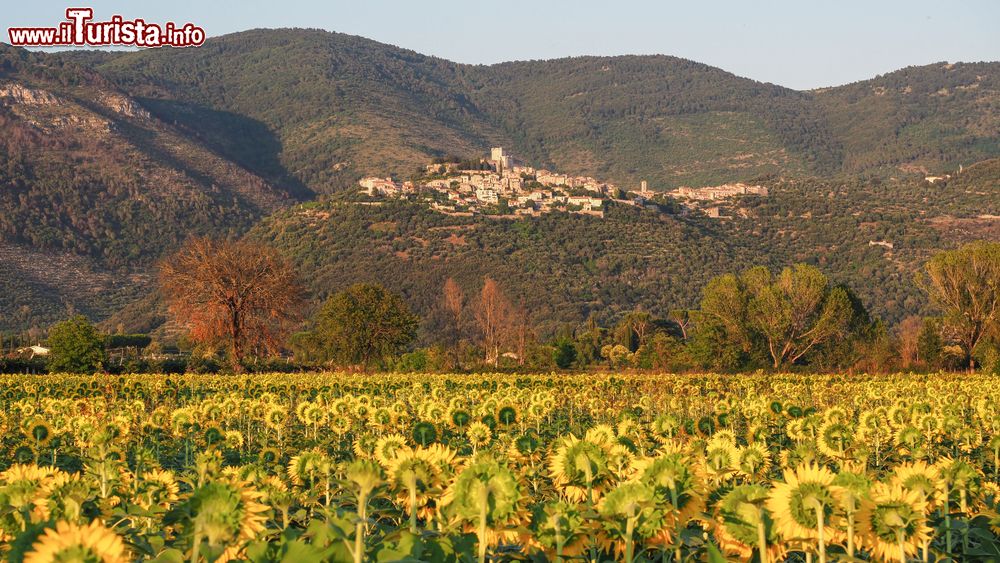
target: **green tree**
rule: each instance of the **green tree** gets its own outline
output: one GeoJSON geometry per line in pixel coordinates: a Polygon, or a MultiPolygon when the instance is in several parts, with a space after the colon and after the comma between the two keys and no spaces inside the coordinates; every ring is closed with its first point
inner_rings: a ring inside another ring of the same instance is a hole
{"type": "Polygon", "coordinates": [[[105,360],[105,339],[91,323],[83,315],[76,315],[70,319],[57,323],[50,328],[48,341],[50,352],[48,363],[48,369],[52,372],[85,373],[92,373],[100,368],[105,360]]]}
{"type": "Polygon", "coordinates": [[[577,351],[572,341],[567,339],[561,339],[555,343],[553,351],[553,360],[557,367],[561,369],[567,369],[571,367],[577,356],[577,351]]]}
{"type": "Polygon", "coordinates": [[[997,330],[1000,322],[1000,243],[980,242],[968,244],[956,250],[940,252],[928,261],[919,280],[929,294],[932,302],[943,312],[946,331],[962,349],[966,363],[970,370],[975,368],[974,354],[978,345],[992,331],[997,330]]]}
{"type": "Polygon", "coordinates": [[[316,339],[322,347],[325,357],[341,365],[360,366],[365,369],[403,351],[414,340],[419,321],[418,317],[411,312],[403,299],[377,284],[356,284],[331,296],[322,306],[316,317],[315,328],[316,339]]]}
{"type": "Polygon", "coordinates": [[[942,357],[944,353],[944,344],[941,334],[941,323],[939,319],[933,318],[925,318],[918,336],[917,341],[918,356],[928,369],[933,370],[941,367],[942,357]]]}
{"type": "Polygon", "coordinates": [[[765,267],[752,268],[739,275],[727,274],[713,279],[704,289],[700,313],[714,339],[722,343],[740,347],[744,353],[754,356],[758,348],[762,347],[773,368],[778,369],[794,364],[821,345],[847,335],[855,315],[854,306],[845,288],[832,286],[824,274],[814,267],[802,263],[786,268],[776,277],[765,267]]]}

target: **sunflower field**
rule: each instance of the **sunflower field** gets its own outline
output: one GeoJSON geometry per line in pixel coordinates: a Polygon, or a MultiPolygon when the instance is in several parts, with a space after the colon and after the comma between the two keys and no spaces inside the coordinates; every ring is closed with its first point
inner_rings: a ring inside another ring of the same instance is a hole
{"type": "Polygon", "coordinates": [[[985,375],[911,374],[868,376],[786,375],[367,375],[329,373],[231,376],[0,376],[0,557],[14,561],[436,561],[945,561],[1000,561],[1000,378],[985,375]]]}

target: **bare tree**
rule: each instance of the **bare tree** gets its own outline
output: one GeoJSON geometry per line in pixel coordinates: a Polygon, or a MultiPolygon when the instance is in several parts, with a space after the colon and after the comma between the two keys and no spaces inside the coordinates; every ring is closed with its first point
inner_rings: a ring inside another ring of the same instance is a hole
{"type": "Polygon", "coordinates": [[[475,312],[475,318],[481,333],[486,354],[485,360],[497,366],[499,361],[500,347],[509,327],[512,306],[496,282],[491,277],[486,277],[475,312]]]}
{"type": "Polygon", "coordinates": [[[899,352],[902,369],[908,369],[918,364],[920,360],[919,355],[919,343],[920,335],[923,330],[924,322],[922,318],[918,316],[911,316],[904,319],[898,326],[897,331],[897,335],[899,343],[899,352]]]}
{"type": "Polygon", "coordinates": [[[244,357],[249,353],[275,352],[297,320],[302,293],[295,273],[287,261],[271,248],[245,241],[215,241],[204,238],[193,238],[175,254],[162,261],[160,268],[161,291],[173,316],[188,327],[192,338],[198,342],[227,347],[234,370],[241,370],[244,357]]]}
{"type": "Polygon", "coordinates": [[[517,355],[518,365],[524,366],[528,345],[533,336],[533,332],[532,327],[529,321],[528,314],[525,309],[518,307],[510,310],[510,320],[508,324],[509,333],[507,340],[512,347],[517,355]]]}
{"type": "Polygon", "coordinates": [[[459,366],[459,346],[461,334],[461,323],[465,302],[464,292],[454,279],[449,276],[444,283],[441,306],[445,315],[447,344],[453,357],[454,365],[459,366]]]}

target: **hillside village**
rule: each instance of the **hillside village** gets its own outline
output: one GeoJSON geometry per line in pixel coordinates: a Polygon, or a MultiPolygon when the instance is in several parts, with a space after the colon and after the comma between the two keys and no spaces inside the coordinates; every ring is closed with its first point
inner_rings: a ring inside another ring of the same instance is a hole
{"type": "MultiPolygon", "coordinates": [[[[627,190],[610,183],[587,176],[573,176],[526,165],[518,161],[501,147],[493,147],[488,158],[482,158],[478,163],[436,162],[428,164],[420,175],[410,180],[400,182],[388,177],[369,176],[359,179],[360,192],[374,200],[389,199],[408,199],[427,202],[430,208],[443,213],[465,215],[483,214],[507,216],[533,216],[558,211],[603,217],[607,201],[637,206],[656,205],[651,201],[658,194],[650,190],[646,181],[642,181],[638,190],[627,190]]],[[[682,188],[662,194],[677,199],[688,209],[702,209],[701,201],[711,202],[746,194],[768,195],[766,187],[739,184],[701,188],[682,188]]],[[[703,209],[711,217],[720,217],[717,206],[703,209]]]]}

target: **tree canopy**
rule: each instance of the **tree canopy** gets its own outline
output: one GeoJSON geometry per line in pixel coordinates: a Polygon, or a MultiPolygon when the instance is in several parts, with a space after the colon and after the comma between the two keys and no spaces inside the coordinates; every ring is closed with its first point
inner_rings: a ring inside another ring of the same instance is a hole
{"type": "Polygon", "coordinates": [[[359,366],[365,369],[382,362],[389,356],[401,352],[415,339],[419,318],[411,312],[403,299],[380,285],[359,283],[333,295],[324,302],[316,317],[314,330],[315,341],[321,348],[326,358],[342,366],[359,366]]]}
{"type": "Polygon", "coordinates": [[[82,373],[92,373],[101,368],[105,358],[104,338],[95,327],[83,315],[77,315],[52,326],[49,332],[48,343],[50,350],[48,361],[48,370],[55,372],[82,373]]]}

